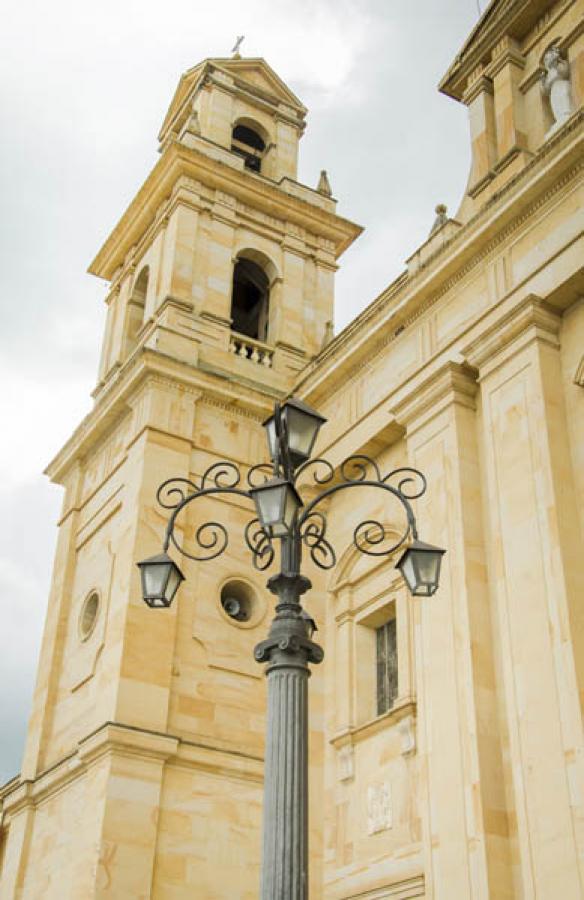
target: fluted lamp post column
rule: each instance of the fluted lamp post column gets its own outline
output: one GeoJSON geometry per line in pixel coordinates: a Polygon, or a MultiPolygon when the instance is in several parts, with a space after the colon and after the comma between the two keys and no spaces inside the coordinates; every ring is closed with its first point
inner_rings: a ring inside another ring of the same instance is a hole
{"type": "Polygon", "coordinates": [[[370,556],[390,556],[404,549],[396,565],[414,596],[431,596],[438,588],[443,549],[419,541],[411,501],[426,492],[426,480],[419,471],[405,466],[383,476],[374,460],[361,455],[348,458],[337,470],[325,459],[310,459],[324,417],[294,397],[282,405],[276,404],[273,414],[265,423],[271,462],[255,465],[247,472],[245,483],[237,466],[229,461],[214,463],[197,482],[184,478],[169,479],[160,486],[157,495],[159,504],[170,511],[162,553],[138,563],[141,572],[143,599],[151,608],[169,607],[184,576],[168,552],[171,545],[185,557],[198,561],[213,559],[227,549],[228,530],[219,522],[204,522],[196,528],[193,551],[182,546],[174,529],[184,508],[203,496],[236,494],[253,501],[257,514],[245,527],[244,538],[256,569],[266,570],[275,558],[274,541],[280,541],[280,572],[268,579],[267,586],[277,599],[275,613],[268,636],[255,647],[255,659],[264,666],[268,682],[268,700],[264,776],[263,844],[261,900],[305,900],[308,896],[308,691],[309,665],[323,661],[323,649],[312,640],[316,625],[300,601],[312,584],[301,572],[302,547],[307,548],[313,563],[326,570],[337,563],[334,549],[327,537],[327,519],[318,507],[325,499],[340,490],[362,487],[382,489],[389,500],[396,501],[404,525],[398,540],[383,523],[368,518],[357,526],[352,537],[357,548],[370,556]],[[309,468],[319,493],[305,506],[296,485],[309,468]]]}

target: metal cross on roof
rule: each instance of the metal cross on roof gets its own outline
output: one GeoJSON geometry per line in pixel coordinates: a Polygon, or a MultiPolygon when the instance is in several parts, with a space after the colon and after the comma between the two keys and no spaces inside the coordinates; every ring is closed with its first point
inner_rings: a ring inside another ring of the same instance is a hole
{"type": "Polygon", "coordinates": [[[236,42],[234,46],[231,51],[231,53],[236,54],[237,54],[245,36],[243,35],[237,37],[236,42]]]}

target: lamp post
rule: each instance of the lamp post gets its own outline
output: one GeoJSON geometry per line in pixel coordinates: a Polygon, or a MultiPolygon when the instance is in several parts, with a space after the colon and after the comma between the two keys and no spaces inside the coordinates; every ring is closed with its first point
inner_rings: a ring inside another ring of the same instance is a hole
{"type": "Polygon", "coordinates": [[[258,515],[245,526],[244,537],[256,568],[265,571],[275,559],[274,540],[280,540],[280,572],[268,579],[267,586],[278,599],[268,636],[255,647],[255,660],[266,665],[268,701],[264,778],[263,850],[261,900],[305,900],[308,895],[308,665],[322,662],[323,649],[311,639],[317,624],[302,607],[301,598],[312,586],[300,570],[302,546],[307,548],[314,563],[326,570],[336,565],[335,551],[327,537],[327,518],[318,505],[338,491],[363,487],[376,488],[401,509],[406,522],[398,539],[390,541],[387,530],[381,522],[367,518],[354,529],[353,540],[360,552],[375,556],[389,556],[405,548],[396,565],[414,596],[430,596],[437,590],[443,549],[419,541],[411,501],[426,492],[426,481],[421,472],[405,466],[383,476],[374,460],[362,455],[350,457],[337,470],[326,460],[309,458],[324,418],[301,401],[293,398],[275,407],[273,415],[264,423],[272,465],[262,463],[249,469],[245,483],[237,466],[229,461],[215,463],[204,473],[199,484],[184,478],[172,478],[161,485],[156,496],[161,506],[170,511],[162,553],[139,563],[144,601],[151,607],[169,607],[184,577],[168,553],[171,544],[185,557],[198,561],[214,559],[228,546],[228,530],[219,522],[204,522],[194,532],[198,553],[187,551],[179,542],[174,528],[183,509],[198,499],[215,495],[237,495],[253,500],[258,515]],[[318,493],[305,506],[296,485],[310,467],[318,493]]]}

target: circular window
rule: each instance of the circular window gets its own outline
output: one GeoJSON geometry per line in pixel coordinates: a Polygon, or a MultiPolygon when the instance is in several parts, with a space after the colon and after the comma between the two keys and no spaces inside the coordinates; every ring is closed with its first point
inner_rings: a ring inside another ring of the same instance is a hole
{"type": "Polygon", "coordinates": [[[244,582],[234,580],[226,583],[221,590],[221,606],[228,617],[238,623],[245,623],[250,621],[255,612],[256,600],[255,594],[251,587],[244,582]]]}
{"type": "Polygon", "coordinates": [[[85,640],[91,635],[96,623],[99,607],[99,595],[94,591],[87,596],[82,608],[79,621],[79,628],[81,639],[85,640]]]}

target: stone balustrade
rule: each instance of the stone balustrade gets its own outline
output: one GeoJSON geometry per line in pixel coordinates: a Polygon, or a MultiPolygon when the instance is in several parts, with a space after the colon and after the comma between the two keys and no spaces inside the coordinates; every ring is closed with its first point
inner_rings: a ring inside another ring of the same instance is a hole
{"type": "Polygon", "coordinates": [[[272,368],[274,351],[271,347],[259,341],[237,333],[232,333],[230,337],[229,348],[229,352],[238,357],[249,360],[251,362],[267,368],[272,368]]]}

